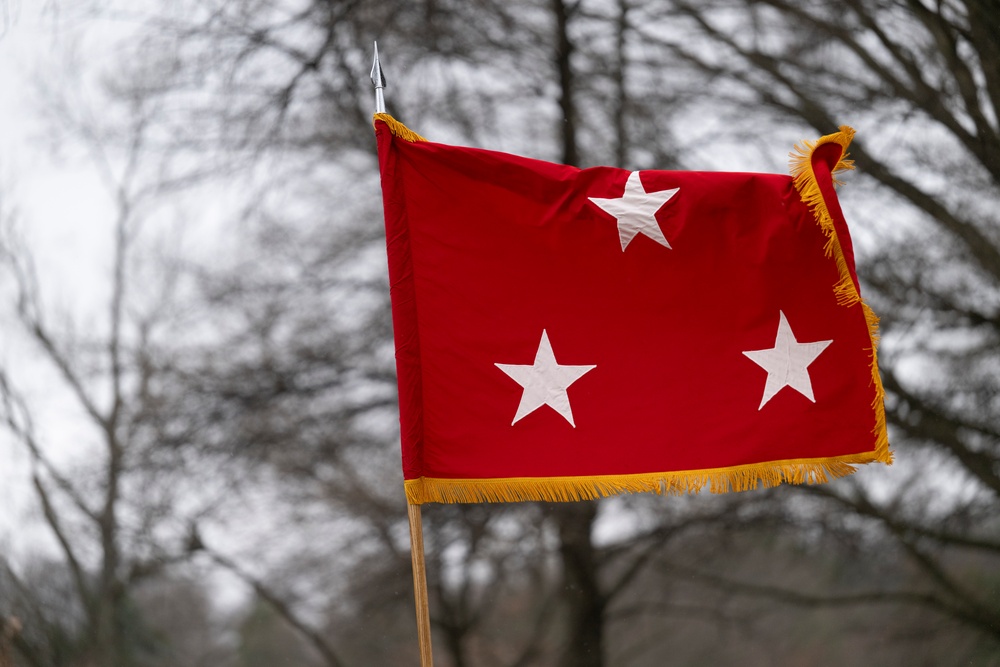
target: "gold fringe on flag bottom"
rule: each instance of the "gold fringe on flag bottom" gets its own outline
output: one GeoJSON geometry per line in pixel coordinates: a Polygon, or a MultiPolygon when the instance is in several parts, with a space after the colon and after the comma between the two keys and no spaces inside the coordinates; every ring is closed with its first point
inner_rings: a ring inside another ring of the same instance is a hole
{"type": "Polygon", "coordinates": [[[712,494],[755,489],[760,485],[771,487],[784,483],[795,484],[817,484],[855,473],[854,464],[867,463],[877,459],[871,452],[839,457],[778,461],[721,468],[660,473],[572,477],[456,479],[422,477],[405,481],[405,491],[409,504],[420,504],[429,502],[458,503],[538,501],[564,502],[589,500],[621,494],[647,492],[662,495],[680,495],[700,492],[707,484],[712,494]]]}
{"type": "MultiPolygon", "coordinates": [[[[810,209],[827,240],[824,249],[826,256],[834,258],[840,277],[833,289],[839,305],[850,307],[860,304],[868,326],[871,342],[871,381],[876,390],[872,406],[877,420],[872,432],[876,440],[873,451],[834,457],[784,460],[709,469],[654,473],[565,477],[547,477],[460,479],[422,477],[405,481],[406,496],[410,504],[540,501],[566,502],[588,500],[625,493],[649,492],[664,495],[679,495],[699,492],[707,485],[711,493],[739,492],[782,484],[816,484],[853,474],[856,465],[874,462],[892,464],[887,434],[883,387],[877,366],[878,318],[861,297],[851,276],[829,207],[825,201],[813,168],[813,153],[822,146],[836,143],[841,149],[841,155],[831,173],[834,185],[843,185],[836,175],[855,168],[846,151],[855,133],[849,126],[841,126],[840,131],[796,146],[790,156],[791,175],[802,200],[810,209]]],[[[428,141],[388,114],[374,114],[373,121],[384,121],[394,136],[409,142],[428,141]]]]}

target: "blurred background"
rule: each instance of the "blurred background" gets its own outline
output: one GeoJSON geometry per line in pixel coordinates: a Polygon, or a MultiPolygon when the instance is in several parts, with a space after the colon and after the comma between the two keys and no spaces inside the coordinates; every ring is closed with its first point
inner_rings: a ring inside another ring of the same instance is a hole
{"type": "Polygon", "coordinates": [[[651,667],[663,665],[1000,665],[1000,4],[985,0],[690,0],[80,0],[32,4],[0,0],[2,151],[0,155],[0,667],[356,667],[418,665],[379,183],[373,134],[372,41],[379,40],[389,113],[432,140],[496,149],[579,166],[785,172],[793,144],[851,126],[858,130],[840,197],[854,235],[863,294],[882,319],[880,357],[895,465],[871,467],[828,485],[685,497],[632,496],[591,503],[423,507],[436,664],[442,667],[651,667]]]}

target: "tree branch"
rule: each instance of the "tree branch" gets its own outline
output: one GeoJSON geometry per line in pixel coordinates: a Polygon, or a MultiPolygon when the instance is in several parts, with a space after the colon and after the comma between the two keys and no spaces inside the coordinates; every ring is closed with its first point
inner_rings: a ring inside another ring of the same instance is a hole
{"type": "MultiPolygon", "coordinates": [[[[915,437],[922,438],[930,438],[950,452],[970,473],[1000,497],[1000,475],[997,471],[997,459],[986,452],[974,451],[964,444],[960,436],[961,430],[965,428],[974,429],[974,425],[957,421],[944,414],[938,409],[904,388],[891,370],[883,369],[882,374],[883,384],[887,391],[897,396],[908,404],[909,410],[904,417],[899,411],[890,408],[886,411],[893,417],[893,422],[915,437]]],[[[986,434],[995,437],[991,432],[986,434]]]]}
{"type": "MultiPolygon", "coordinates": [[[[851,147],[851,155],[859,168],[896,192],[933,218],[939,225],[963,242],[965,249],[981,268],[996,280],[1000,282],[1000,249],[974,225],[957,217],[940,202],[927,194],[917,186],[894,173],[888,165],[875,159],[866,151],[862,142],[856,140],[851,147]]],[[[801,118],[821,132],[827,132],[838,125],[828,114],[826,110],[805,87],[782,71],[784,61],[761,52],[748,50],[737,43],[734,36],[722,32],[708,22],[697,8],[681,3],[681,7],[711,39],[728,47],[755,70],[765,73],[787,90],[799,102],[795,106],[781,100],[770,87],[751,80],[740,81],[756,92],[769,105],[801,118]]],[[[701,58],[679,50],[693,64],[718,74],[726,71],[708,66],[701,58]]],[[[952,132],[961,131],[961,127],[955,128],[939,118],[952,132]]]]}
{"type": "Polygon", "coordinates": [[[1000,626],[995,620],[972,613],[966,608],[952,604],[933,593],[921,591],[895,591],[877,590],[838,595],[823,595],[766,584],[759,584],[742,581],[707,572],[678,563],[661,561],[661,567],[668,576],[679,573],[691,579],[697,579],[721,590],[748,596],[770,599],[777,602],[805,608],[814,608],[879,604],[907,604],[928,607],[948,616],[962,620],[993,636],[1000,637],[1000,626]]]}
{"type": "Polygon", "coordinates": [[[338,656],[319,631],[311,627],[302,620],[281,597],[260,581],[229,558],[207,547],[199,540],[198,544],[210,559],[218,565],[234,574],[252,588],[259,597],[270,605],[285,621],[305,638],[319,653],[330,667],[345,667],[345,663],[338,656]]]}

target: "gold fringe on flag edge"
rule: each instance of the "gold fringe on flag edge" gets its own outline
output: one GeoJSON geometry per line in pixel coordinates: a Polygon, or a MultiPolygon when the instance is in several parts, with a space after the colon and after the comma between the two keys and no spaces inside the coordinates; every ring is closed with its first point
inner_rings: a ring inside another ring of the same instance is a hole
{"type": "MultiPolygon", "coordinates": [[[[825,136],[814,142],[806,141],[791,154],[794,183],[803,201],[812,211],[827,240],[824,250],[827,256],[835,259],[841,277],[834,288],[838,303],[848,307],[861,304],[872,340],[871,355],[872,382],[877,390],[873,406],[876,417],[874,451],[833,457],[783,460],[708,469],[671,472],[590,476],[460,479],[422,477],[405,481],[406,496],[410,504],[540,501],[566,502],[588,500],[625,493],[649,492],[664,495],[680,495],[699,492],[707,485],[711,493],[738,492],[783,484],[817,484],[855,473],[855,465],[876,462],[891,464],[892,456],[889,450],[883,401],[884,393],[877,365],[878,318],[860,296],[850,275],[829,208],[824,200],[812,166],[812,155],[817,147],[834,142],[842,147],[842,156],[832,171],[835,184],[842,184],[835,176],[840,172],[855,168],[845,152],[855,132],[845,125],[838,133],[825,136]]],[[[393,135],[407,142],[427,141],[388,114],[375,114],[373,121],[385,122],[393,135]]]]}
{"type": "Polygon", "coordinates": [[[840,306],[850,307],[860,304],[868,326],[871,343],[870,352],[871,382],[876,391],[872,404],[876,419],[873,434],[876,440],[874,451],[876,461],[892,465],[892,455],[889,449],[884,402],[884,390],[878,368],[877,353],[879,338],[879,318],[861,297],[850,273],[829,207],[823,197],[813,166],[813,157],[816,150],[823,145],[836,144],[841,148],[841,155],[831,173],[834,185],[843,185],[836,175],[855,168],[853,160],[849,160],[848,148],[855,134],[854,129],[846,125],[840,127],[838,132],[824,136],[814,142],[804,141],[790,153],[790,171],[802,201],[811,209],[817,222],[827,239],[824,249],[826,257],[834,257],[840,278],[834,286],[834,293],[840,306]]]}
{"type": "Polygon", "coordinates": [[[382,121],[388,126],[393,136],[411,142],[422,142],[428,140],[411,130],[403,124],[387,113],[376,113],[373,117],[373,123],[376,121],[382,121]]]}

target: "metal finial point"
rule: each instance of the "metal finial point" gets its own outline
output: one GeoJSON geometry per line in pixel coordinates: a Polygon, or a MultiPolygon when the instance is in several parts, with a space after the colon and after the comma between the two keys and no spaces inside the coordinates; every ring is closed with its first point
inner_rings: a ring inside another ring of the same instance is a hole
{"type": "Polygon", "coordinates": [[[375,88],[376,106],[375,113],[386,113],[383,91],[386,84],[385,78],[380,64],[377,45],[377,40],[374,44],[374,58],[371,73],[371,79],[375,88]]]}

